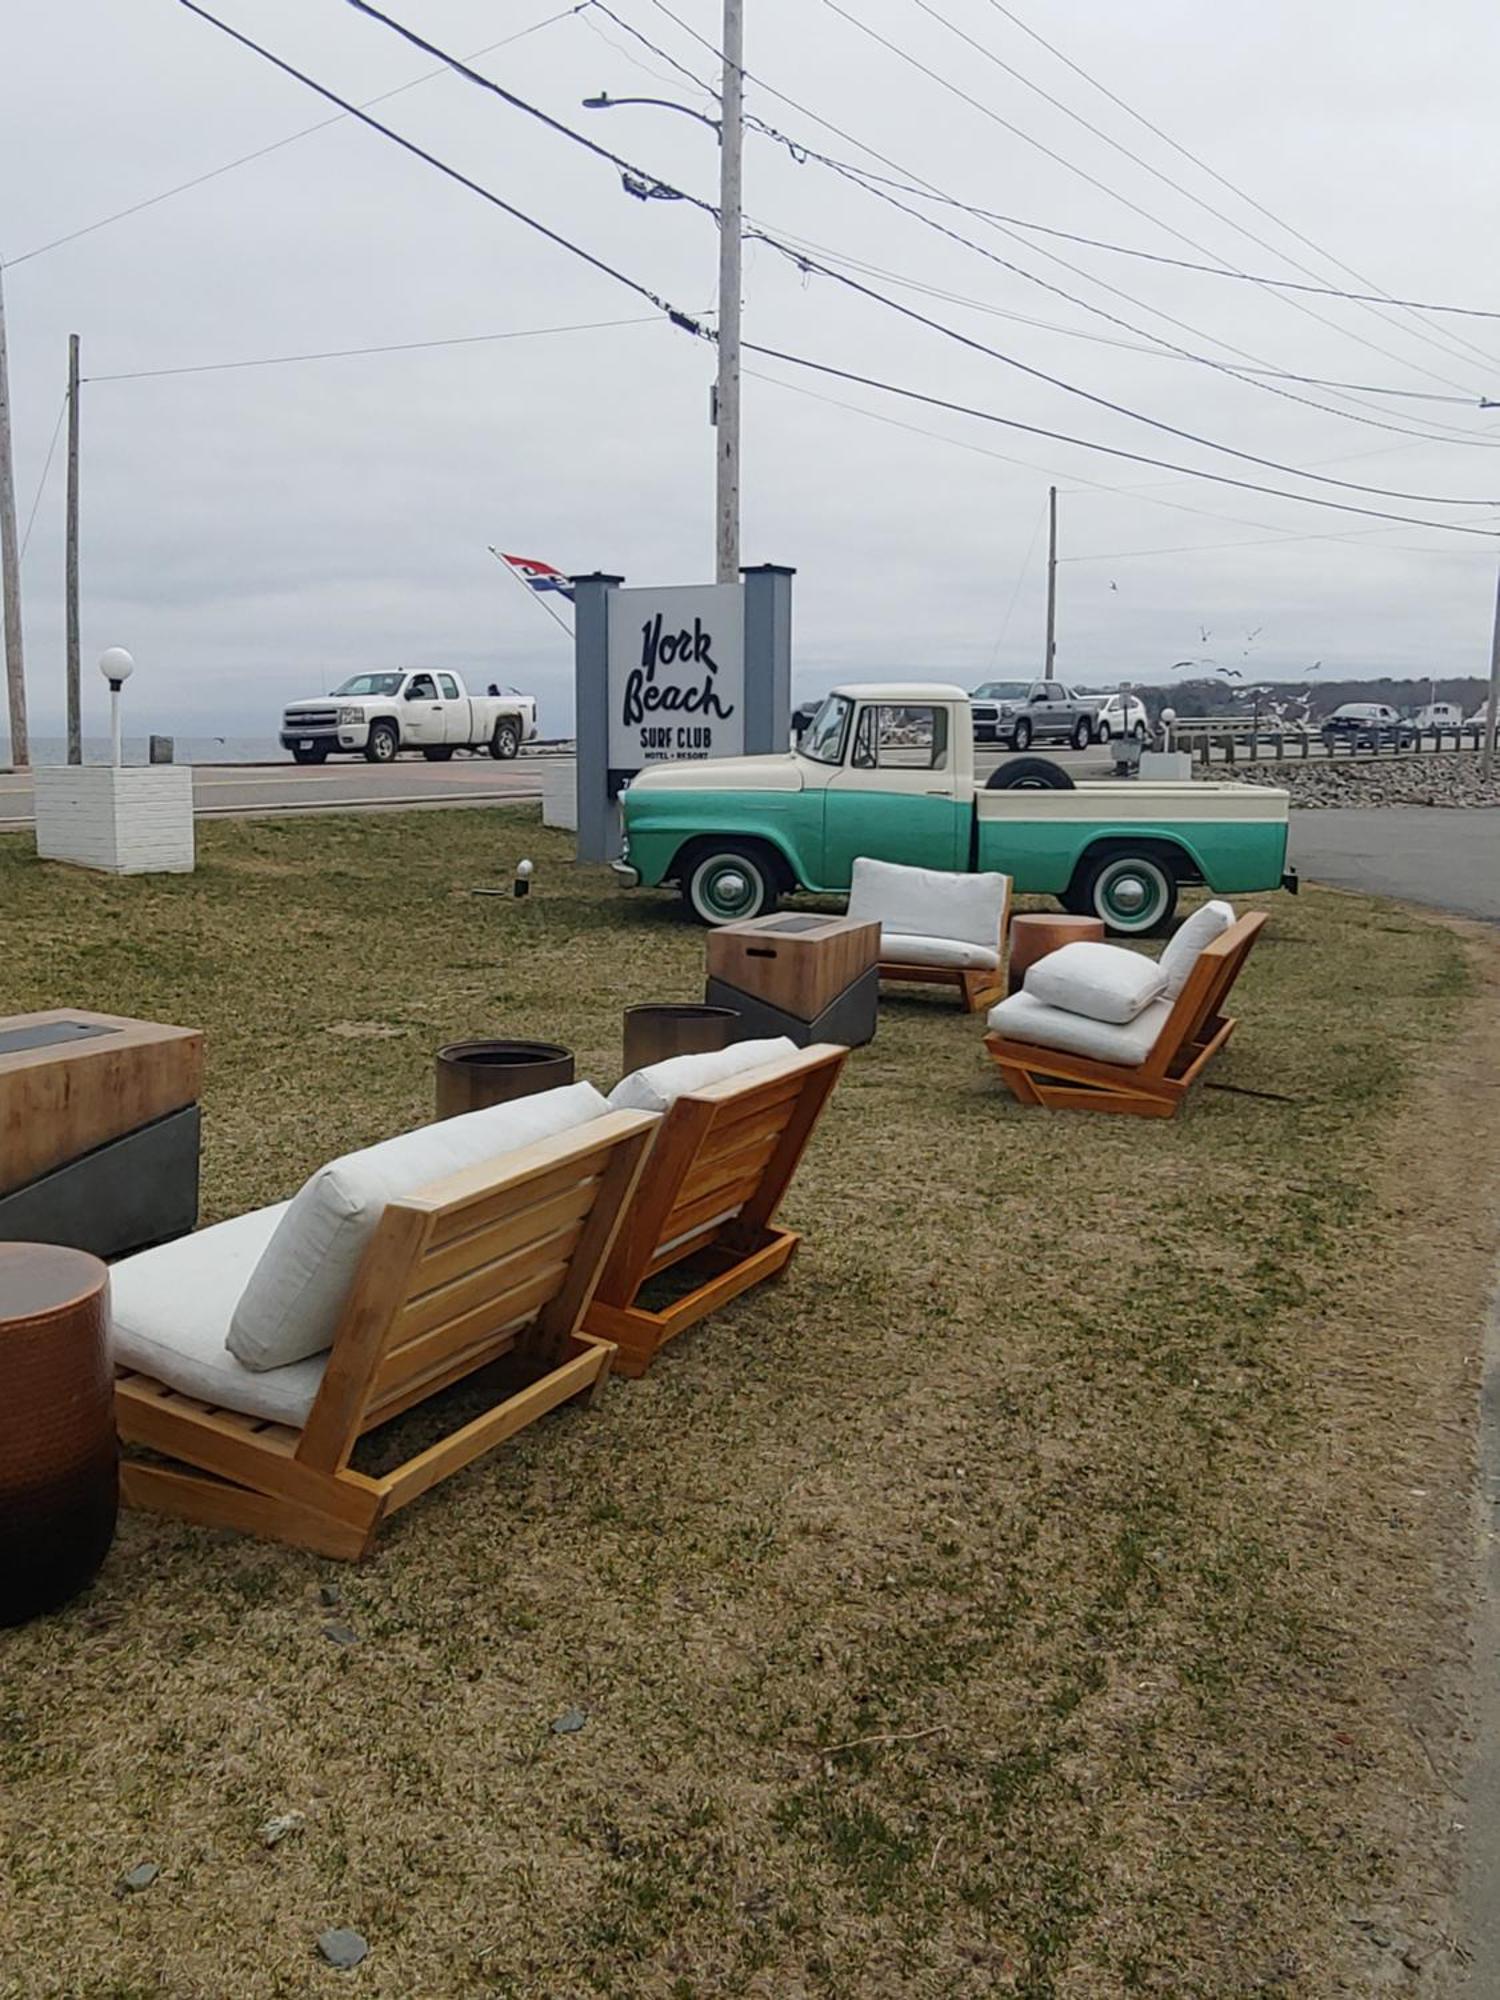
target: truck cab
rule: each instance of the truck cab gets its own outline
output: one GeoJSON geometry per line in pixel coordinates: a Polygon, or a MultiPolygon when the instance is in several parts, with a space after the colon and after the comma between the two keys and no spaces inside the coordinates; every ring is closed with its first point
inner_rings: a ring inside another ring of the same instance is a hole
{"type": "Polygon", "coordinates": [[[1074,782],[1062,768],[1031,756],[1000,767],[981,791],[975,783],[971,708],[964,690],[945,683],[849,684],[830,692],[789,754],[653,765],[630,784],[622,797],[624,848],[615,872],[626,887],[675,882],[698,919],[715,925],[765,914],[787,892],[847,893],[858,856],[947,871],[998,870],[1011,876],[1018,891],[1055,895],[1069,908],[1098,914],[1117,932],[1142,934],[1161,928],[1171,916],[1180,884],[1201,882],[1224,893],[1292,885],[1284,874],[1288,799],[1281,789],[1220,782],[1074,782]]]}

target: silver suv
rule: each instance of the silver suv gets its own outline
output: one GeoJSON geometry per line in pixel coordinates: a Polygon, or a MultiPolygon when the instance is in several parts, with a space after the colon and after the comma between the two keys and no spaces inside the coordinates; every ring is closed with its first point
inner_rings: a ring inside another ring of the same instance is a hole
{"type": "Polygon", "coordinates": [[[1089,747],[1095,736],[1095,701],[1081,696],[1058,681],[996,682],[982,684],[971,696],[975,741],[999,741],[1018,751],[1025,751],[1034,741],[1065,742],[1078,749],[1089,747]]]}

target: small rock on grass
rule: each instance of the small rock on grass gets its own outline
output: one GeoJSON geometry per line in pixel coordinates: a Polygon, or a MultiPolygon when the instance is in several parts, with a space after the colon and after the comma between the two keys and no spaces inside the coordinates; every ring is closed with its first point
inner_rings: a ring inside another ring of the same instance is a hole
{"type": "Polygon", "coordinates": [[[369,1948],[367,1941],[359,1932],[348,1928],[333,1928],[324,1932],[317,1940],[317,1951],[326,1962],[337,1969],[348,1970],[358,1966],[368,1954],[369,1948]]]}
{"type": "Polygon", "coordinates": [[[331,1609],[340,1607],[342,1600],[339,1585],[326,1583],[319,1586],[318,1595],[321,1606],[331,1609]]]}
{"type": "Polygon", "coordinates": [[[160,1873],[159,1864],[144,1862],[130,1869],[117,1883],[114,1892],[117,1898],[123,1898],[143,1891],[152,1885],[160,1873]]]}
{"type": "Polygon", "coordinates": [[[259,1828],[259,1837],[265,1846],[273,1847],[288,1836],[301,1830],[305,1823],[305,1815],[297,1811],[290,1811],[286,1813],[269,1817],[259,1828]]]}
{"type": "Polygon", "coordinates": [[[323,1625],[322,1630],[325,1637],[341,1646],[351,1646],[357,1642],[357,1635],[348,1624],[338,1621],[329,1621],[323,1625]]]}
{"type": "Polygon", "coordinates": [[[571,1706],[551,1722],[552,1733],[562,1734],[575,1733],[581,1730],[588,1719],[587,1711],[577,1706],[571,1706]]]}

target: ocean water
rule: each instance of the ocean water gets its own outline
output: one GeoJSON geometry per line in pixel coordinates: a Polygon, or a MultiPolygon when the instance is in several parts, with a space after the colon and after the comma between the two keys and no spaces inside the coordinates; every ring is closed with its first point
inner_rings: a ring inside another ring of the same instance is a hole
{"type": "MultiPolygon", "coordinates": [[[[189,764],[291,762],[290,756],[273,737],[175,736],[174,761],[189,764]]],[[[53,765],[66,763],[66,739],[33,735],[30,742],[31,760],[34,765],[53,765]]],[[[86,736],[83,741],[83,762],[103,764],[111,760],[111,745],[109,737],[86,736]]],[[[126,733],[122,745],[125,763],[142,765],[148,761],[148,737],[126,733]]],[[[10,764],[8,737],[0,736],[0,769],[10,764]]]]}

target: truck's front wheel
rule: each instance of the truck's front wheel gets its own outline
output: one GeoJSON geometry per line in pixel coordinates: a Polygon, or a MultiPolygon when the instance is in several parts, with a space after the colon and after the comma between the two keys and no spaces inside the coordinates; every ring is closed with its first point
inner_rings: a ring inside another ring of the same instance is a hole
{"type": "Polygon", "coordinates": [[[399,738],[395,724],[386,719],[372,724],[364,754],[367,760],[373,763],[386,763],[395,760],[399,747],[399,738]]]}
{"type": "Polygon", "coordinates": [[[681,877],[682,896],[700,922],[715,927],[771,914],[778,902],[780,886],[774,864],[768,852],[750,844],[717,843],[696,849],[688,858],[681,877]]]}
{"type": "Polygon", "coordinates": [[[489,745],[489,753],[495,760],[512,760],[518,755],[520,746],[519,724],[511,720],[502,720],[497,723],[489,745]]]}
{"type": "Polygon", "coordinates": [[[1161,931],[1168,925],[1177,905],[1178,881],[1172,866],[1161,854],[1145,850],[1132,852],[1115,849],[1086,856],[1061,901],[1073,913],[1100,917],[1111,934],[1144,937],[1161,931]]]}

